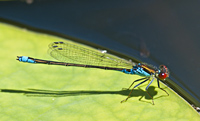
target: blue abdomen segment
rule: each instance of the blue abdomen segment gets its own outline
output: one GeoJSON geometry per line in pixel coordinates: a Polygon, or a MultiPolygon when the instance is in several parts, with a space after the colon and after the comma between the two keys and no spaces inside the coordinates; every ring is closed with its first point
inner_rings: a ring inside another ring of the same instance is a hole
{"type": "Polygon", "coordinates": [[[131,69],[124,69],[121,71],[127,74],[136,74],[142,76],[149,76],[151,75],[147,72],[143,70],[143,68],[137,66],[133,66],[133,68],[131,69]]]}
{"type": "Polygon", "coordinates": [[[30,57],[24,56],[22,56],[18,58],[19,61],[31,63],[36,63],[35,60],[28,58],[30,57]]]}

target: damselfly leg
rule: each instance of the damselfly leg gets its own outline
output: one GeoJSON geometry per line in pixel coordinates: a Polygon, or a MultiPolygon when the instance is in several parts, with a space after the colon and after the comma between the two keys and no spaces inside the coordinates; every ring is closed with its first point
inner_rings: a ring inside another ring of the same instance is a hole
{"type": "MultiPolygon", "coordinates": [[[[142,82],[136,85],[136,86],[135,85],[129,94],[127,98],[121,101],[121,103],[126,102],[130,97],[132,92],[133,92],[134,88],[138,87],[140,85],[143,83],[147,81],[150,79],[150,77],[146,78],[139,79],[134,81],[130,86],[128,89],[130,89],[133,84],[138,81],[144,80],[144,81],[141,82],[142,82]],[[145,79],[145,80],[144,79],[145,79]]],[[[150,83],[147,85],[146,90],[147,93],[151,98],[152,99],[152,104],[154,105],[154,100],[153,100],[153,97],[149,94],[148,90],[149,87],[154,80],[155,78],[154,78],[150,81],[150,83]]],[[[159,87],[160,88],[160,87],[159,87]]],[[[162,88],[161,89],[162,89],[162,88]]]]}
{"type": "Polygon", "coordinates": [[[157,79],[158,87],[165,92],[166,92],[166,93],[169,97],[169,93],[168,95],[167,91],[160,87],[159,81],[161,80],[157,79]]]}
{"type": "Polygon", "coordinates": [[[129,90],[135,82],[146,79],[148,78],[146,77],[144,78],[143,78],[133,81],[131,85],[130,84],[129,88],[122,88],[122,90],[129,90]]]}
{"type": "Polygon", "coordinates": [[[144,80],[135,86],[133,88],[126,99],[122,100],[121,103],[125,102],[130,98],[131,94],[134,89],[135,88],[145,82],[149,80],[149,77],[147,78],[144,78],[136,80],[130,85],[128,89],[132,87],[131,86],[136,82],[139,81],[144,80]],[[143,79],[147,79],[145,80],[143,79]]]}
{"type": "Polygon", "coordinates": [[[151,97],[152,101],[153,106],[154,104],[153,97],[149,94],[148,89],[151,84],[154,80],[154,78],[153,78],[146,88],[146,90],[147,94],[151,97]]]}

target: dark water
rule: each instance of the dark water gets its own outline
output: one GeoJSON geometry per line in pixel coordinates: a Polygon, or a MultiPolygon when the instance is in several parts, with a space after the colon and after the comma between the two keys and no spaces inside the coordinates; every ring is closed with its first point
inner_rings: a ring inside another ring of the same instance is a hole
{"type": "Polygon", "coordinates": [[[171,75],[170,78],[171,79],[185,90],[199,102],[200,102],[200,83],[199,79],[200,67],[200,22],[200,1],[191,0],[193,1],[183,0],[179,1],[169,0],[152,0],[148,1],[130,0],[122,1],[124,0],[100,0],[102,1],[84,0],[35,0],[32,4],[28,4],[25,2],[20,1],[0,2],[0,17],[9,20],[22,23],[22,24],[67,35],[76,38],[79,42],[99,45],[99,47],[103,47],[137,59],[143,62],[158,66],[158,65],[163,64],[167,65],[170,70],[171,75]]]}

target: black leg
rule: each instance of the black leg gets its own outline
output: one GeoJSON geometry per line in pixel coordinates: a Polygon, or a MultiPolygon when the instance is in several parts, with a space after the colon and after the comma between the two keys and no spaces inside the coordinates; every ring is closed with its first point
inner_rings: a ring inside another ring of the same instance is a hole
{"type": "Polygon", "coordinates": [[[130,85],[128,89],[126,88],[122,88],[124,91],[124,89],[129,90],[135,82],[137,82],[148,78],[146,77],[144,78],[143,78],[133,81],[131,85],[130,85]]]}
{"type": "Polygon", "coordinates": [[[133,87],[133,88],[126,99],[122,100],[121,103],[125,102],[129,99],[134,88],[135,88],[145,82],[149,80],[149,78],[141,78],[143,79],[136,80],[134,81],[129,88],[133,85],[133,83],[144,79],[147,79],[145,80],[133,87]]]}
{"type": "Polygon", "coordinates": [[[152,101],[153,106],[154,104],[153,97],[149,94],[148,89],[151,84],[154,80],[154,78],[153,78],[146,88],[146,90],[147,94],[151,97],[152,101]]]}
{"type": "Polygon", "coordinates": [[[160,87],[159,81],[161,80],[157,79],[158,87],[162,90],[167,93],[168,97],[169,95],[167,92],[167,91],[160,87]]]}

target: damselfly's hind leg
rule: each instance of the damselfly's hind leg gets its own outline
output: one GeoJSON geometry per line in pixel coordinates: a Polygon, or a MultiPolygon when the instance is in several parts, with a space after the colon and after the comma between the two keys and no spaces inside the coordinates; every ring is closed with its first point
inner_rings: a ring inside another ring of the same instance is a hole
{"type": "Polygon", "coordinates": [[[162,90],[169,96],[168,92],[162,88],[160,86],[159,81],[161,80],[157,79],[158,87],[162,90]]]}
{"type": "Polygon", "coordinates": [[[134,83],[135,82],[139,81],[144,80],[135,86],[133,88],[126,99],[122,100],[121,103],[125,102],[129,99],[134,88],[135,88],[148,80],[149,80],[149,77],[147,78],[148,77],[140,79],[134,81],[130,86],[128,89],[132,88],[131,87],[134,83]],[[143,79],[147,79],[145,80],[143,79]]]}
{"type": "Polygon", "coordinates": [[[133,81],[131,85],[127,88],[122,88],[122,90],[129,90],[135,82],[140,81],[148,78],[146,77],[144,78],[143,78],[133,81]]]}

